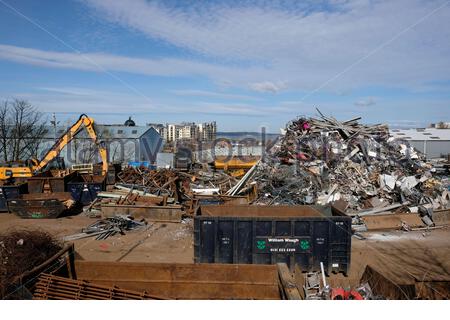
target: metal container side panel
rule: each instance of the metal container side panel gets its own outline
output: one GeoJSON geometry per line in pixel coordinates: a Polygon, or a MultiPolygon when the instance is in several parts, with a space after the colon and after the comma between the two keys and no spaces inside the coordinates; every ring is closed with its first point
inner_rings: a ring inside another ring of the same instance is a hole
{"type": "Polygon", "coordinates": [[[262,218],[264,217],[272,219],[290,217],[290,218],[305,217],[315,217],[332,216],[331,208],[322,206],[309,206],[305,205],[293,206],[257,206],[245,204],[239,205],[227,205],[213,205],[201,207],[199,211],[201,216],[220,217],[228,217],[239,218],[243,217],[262,218]]]}
{"type": "Polygon", "coordinates": [[[76,175],[71,181],[67,183],[67,190],[71,193],[74,200],[84,205],[88,205],[89,204],[96,199],[98,193],[105,190],[105,183],[106,179],[104,176],[90,175],[76,175]]]}
{"type": "Polygon", "coordinates": [[[22,218],[29,219],[53,218],[57,218],[60,214],[66,210],[66,208],[62,202],[58,200],[53,199],[47,200],[27,200],[18,199],[14,200],[9,200],[8,203],[11,212],[22,218]]]}
{"type": "Polygon", "coordinates": [[[218,238],[216,250],[218,253],[219,261],[222,263],[232,263],[235,261],[234,256],[234,244],[235,246],[234,235],[236,234],[235,225],[235,221],[231,220],[220,220],[216,222],[218,223],[217,230],[217,234],[218,238]]]}
{"type": "Polygon", "coordinates": [[[292,269],[297,263],[303,271],[320,271],[320,262],[323,262],[327,272],[347,272],[350,264],[351,236],[351,218],[347,217],[319,218],[303,218],[281,219],[218,217],[199,217],[194,218],[194,233],[195,261],[210,263],[238,263],[271,264],[285,261],[292,269]]]}
{"type": "Polygon", "coordinates": [[[69,173],[62,177],[53,177],[51,169],[50,171],[46,171],[33,177],[28,178],[28,193],[44,193],[44,186],[48,185],[50,189],[50,192],[67,192],[67,183],[74,179],[76,172],[69,173]]]}
{"type": "Polygon", "coordinates": [[[8,209],[8,205],[7,200],[20,198],[18,197],[22,194],[26,194],[28,190],[28,186],[26,182],[21,184],[15,185],[8,185],[0,186],[0,212],[5,212],[9,211],[8,209]]]}
{"type": "Polygon", "coordinates": [[[249,248],[252,248],[253,244],[254,225],[252,221],[236,221],[235,223],[237,224],[235,237],[234,237],[236,245],[236,249],[235,251],[236,255],[234,261],[238,261],[236,263],[251,264],[253,259],[252,250],[249,250],[249,248]]]}
{"type": "Polygon", "coordinates": [[[41,193],[43,190],[43,181],[41,180],[33,180],[29,179],[28,181],[29,189],[29,193],[41,193]]]}
{"type": "Polygon", "coordinates": [[[67,184],[68,192],[70,192],[74,200],[84,205],[88,205],[89,204],[96,199],[98,193],[103,190],[103,183],[93,183],[75,182],[71,182],[67,184]]]}
{"type": "Polygon", "coordinates": [[[332,237],[331,235],[332,242],[330,247],[331,263],[331,271],[336,272],[340,272],[347,273],[350,268],[351,256],[351,239],[352,235],[351,226],[351,219],[342,218],[340,219],[336,219],[335,223],[332,226],[332,237]]]}
{"type": "Polygon", "coordinates": [[[215,263],[215,256],[216,248],[215,250],[216,238],[216,221],[213,219],[195,219],[194,222],[194,236],[196,241],[194,242],[195,262],[204,263],[215,263]]]}

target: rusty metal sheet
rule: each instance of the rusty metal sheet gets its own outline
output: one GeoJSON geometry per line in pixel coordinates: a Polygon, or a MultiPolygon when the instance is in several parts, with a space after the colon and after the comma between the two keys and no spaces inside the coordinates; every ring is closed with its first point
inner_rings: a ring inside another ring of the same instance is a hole
{"type": "Polygon", "coordinates": [[[187,206],[188,210],[187,210],[190,215],[196,215],[198,210],[200,206],[215,205],[249,205],[249,200],[247,196],[239,196],[217,195],[194,195],[192,199],[188,202],[187,206]]]}
{"type": "Polygon", "coordinates": [[[424,225],[422,220],[418,214],[410,213],[402,213],[398,214],[380,214],[362,217],[362,221],[366,224],[368,230],[398,229],[402,229],[402,222],[404,222],[410,227],[423,227],[424,225]]]}
{"type": "Polygon", "coordinates": [[[163,297],[157,297],[150,295],[144,291],[125,290],[114,286],[106,286],[93,284],[87,281],[80,281],[43,273],[38,278],[33,295],[33,299],[38,300],[138,300],[159,299],[163,299],[163,297]]]}
{"type": "Polygon", "coordinates": [[[433,212],[432,216],[433,222],[434,222],[436,226],[445,226],[450,224],[450,209],[445,209],[447,210],[438,210],[433,212]]]}
{"type": "Polygon", "coordinates": [[[276,265],[238,265],[216,264],[184,264],[105,262],[83,261],[75,261],[75,269],[78,280],[85,280],[98,284],[111,286],[115,285],[126,290],[145,291],[150,295],[165,296],[171,299],[280,299],[278,274],[276,265]]]}
{"type": "Polygon", "coordinates": [[[117,215],[128,215],[132,216],[136,218],[143,218],[149,221],[160,222],[181,222],[182,214],[182,206],[160,206],[124,205],[106,204],[102,204],[101,209],[103,218],[110,217],[117,215]]]}
{"type": "Polygon", "coordinates": [[[64,170],[48,170],[37,175],[33,177],[27,178],[28,184],[28,189],[29,193],[49,193],[62,192],[66,191],[67,183],[76,177],[76,172],[69,173],[64,170]]]}
{"type": "Polygon", "coordinates": [[[201,216],[216,217],[316,217],[331,216],[331,209],[328,213],[323,206],[323,210],[317,206],[264,206],[242,205],[213,205],[209,206],[201,206],[199,211],[201,216]]]}

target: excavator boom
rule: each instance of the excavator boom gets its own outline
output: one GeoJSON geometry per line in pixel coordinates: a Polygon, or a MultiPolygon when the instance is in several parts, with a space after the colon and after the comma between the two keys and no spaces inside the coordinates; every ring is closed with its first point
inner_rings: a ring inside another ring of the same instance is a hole
{"type": "Polygon", "coordinates": [[[36,162],[30,167],[0,167],[0,180],[16,177],[31,177],[36,172],[41,170],[60,154],[63,148],[67,146],[79,132],[83,125],[91,138],[98,147],[102,162],[102,174],[106,176],[108,169],[108,163],[107,150],[103,143],[99,142],[94,127],[94,120],[83,113],[78,120],[63,134],[44,156],[40,161],[36,162]]]}

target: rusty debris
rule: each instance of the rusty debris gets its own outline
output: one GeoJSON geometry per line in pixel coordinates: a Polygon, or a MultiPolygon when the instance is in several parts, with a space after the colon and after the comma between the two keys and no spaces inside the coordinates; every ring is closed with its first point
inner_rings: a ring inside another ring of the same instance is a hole
{"type": "Polygon", "coordinates": [[[39,277],[33,297],[36,300],[150,300],[160,300],[165,298],[150,295],[144,291],[142,292],[122,289],[115,286],[106,286],[95,284],[82,280],[75,280],[43,273],[39,277]]]}
{"type": "Polygon", "coordinates": [[[17,230],[6,233],[0,234],[0,263],[0,297],[5,298],[15,287],[16,279],[23,273],[32,269],[45,261],[59,251],[62,247],[60,243],[49,233],[37,230],[17,230]]]}

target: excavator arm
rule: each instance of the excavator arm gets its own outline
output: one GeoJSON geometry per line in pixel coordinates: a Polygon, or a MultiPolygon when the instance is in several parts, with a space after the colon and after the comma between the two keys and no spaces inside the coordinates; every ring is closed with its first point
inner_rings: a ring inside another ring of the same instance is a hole
{"type": "Polygon", "coordinates": [[[89,135],[94,142],[97,146],[102,160],[102,175],[106,175],[108,171],[108,161],[107,150],[104,144],[98,140],[98,138],[94,128],[94,120],[83,113],[75,124],[67,130],[65,134],[61,136],[58,140],[39,162],[32,166],[32,172],[38,171],[42,169],[49,163],[58,156],[63,148],[69,144],[78,133],[83,125],[86,129],[89,135]]]}

